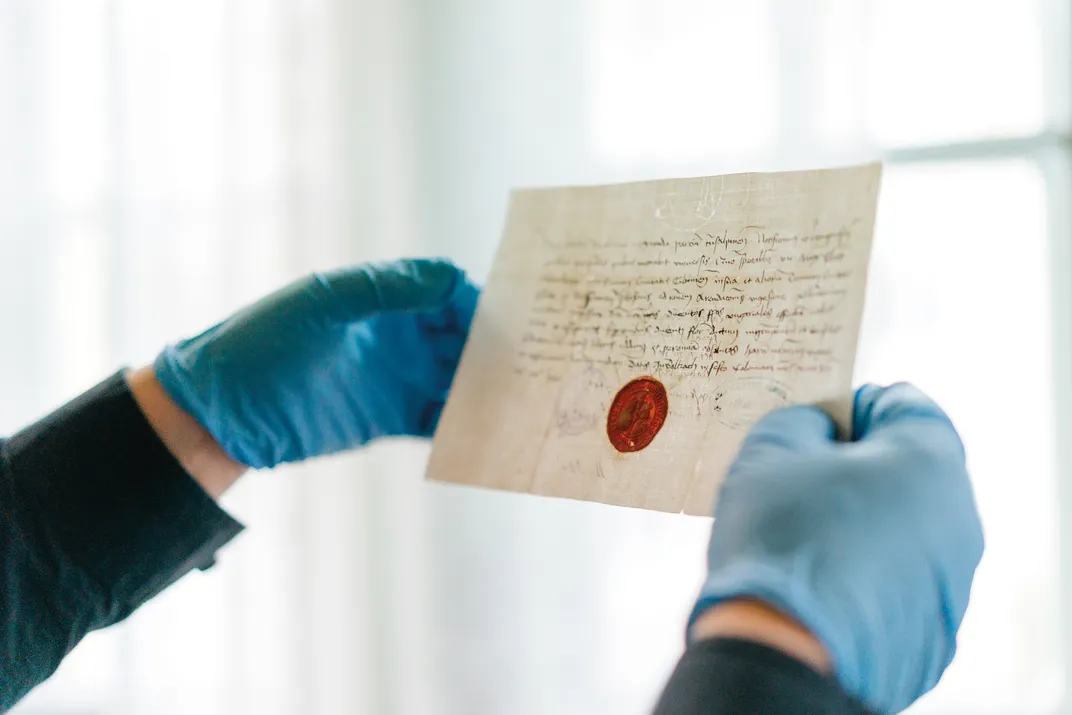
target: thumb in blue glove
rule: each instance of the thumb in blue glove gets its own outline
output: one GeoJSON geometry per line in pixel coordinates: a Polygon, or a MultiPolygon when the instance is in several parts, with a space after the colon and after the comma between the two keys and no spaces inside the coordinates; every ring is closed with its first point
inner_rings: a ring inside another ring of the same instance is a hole
{"type": "Polygon", "coordinates": [[[983,537],[960,439],[943,410],[912,386],[900,384],[885,388],[865,386],[856,393],[852,443],[836,442],[834,422],[819,408],[800,406],[779,410],[762,419],[749,434],[726,477],[716,507],[709,552],[709,573],[691,620],[716,603],[735,598],[757,598],[793,617],[810,630],[828,649],[841,686],[881,713],[899,712],[935,686],[954,655],[957,633],[966,609],[973,577],[983,551],[983,537]]]}
{"type": "Polygon", "coordinates": [[[479,293],[460,269],[443,260],[402,260],[310,276],[267,297],[195,337],[165,348],[154,363],[154,373],[168,395],[203,426],[232,458],[251,467],[262,468],[338,452],[384,436],[430,436],[435,429],[472,320],[479,293]]]}

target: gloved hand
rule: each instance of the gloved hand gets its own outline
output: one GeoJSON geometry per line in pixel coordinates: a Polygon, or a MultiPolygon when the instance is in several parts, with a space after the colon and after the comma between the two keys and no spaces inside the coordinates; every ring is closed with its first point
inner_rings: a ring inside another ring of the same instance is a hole
{"type": "Polygon", "coordinates": [[[259,469],[341,451],[386,435],[430,436],[434,431],[463,347],[479,293],[456,266],[441,260],[404,260],[309,276],[261,300],[201,334],[165,349],[154,363],[154,372],[167,394],[214,437],[232,459],[259,469]]]}
{"type": "Polygon", "coordinates": [[[828,648],[837,678],[844,688],[881,713],[900,712],[935,685],[954,655],[956,635],[966,609],[974,573],[983,552],[983,536],[959,436],[943,411],[915,387],[901,383],[887,388],[866,385],[856,393],[852,443],[836,442],[833,421],[817,407],[789,407],[766,416],[753,428],[728,472],[717,503],[709,551],[709,574],[689,624],[713,604],[735,597],[756,597],[801,622],[828,648]]]}

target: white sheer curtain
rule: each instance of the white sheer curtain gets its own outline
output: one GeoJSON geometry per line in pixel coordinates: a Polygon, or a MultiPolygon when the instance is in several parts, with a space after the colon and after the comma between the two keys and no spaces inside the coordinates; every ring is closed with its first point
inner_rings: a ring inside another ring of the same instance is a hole
{"type": "MultiPolygon", "coordinates": [[[[489,267],[510,186],[830,164],[882,154],[889,158],[859,368],[860,379],[916,381],[946,404],[966,436],[989,546],[955,665],[919,712],[1051,713],[1068,711],[1069,576],[1069,439],[1072,426],[1069,164],[1069,3],[1058,0],[0,0],[0,433],[8,433],[122,365],[147,361],[164,341],[194,330],[300,272],[355,260],[414,252],[450,254],[480,278],[489,267]]],[[[395,443],[297,469],[249,476],[224,503],[250,526],[207,574],[193,574],[123,625],[87,639],[55,678],[19,708],[22,715],[170,713],[440,713],[444,715],[647,712],[681,649],[682,624],[701,579],[708,521],[524,496],[427,485],[419,481],[426,447],[395,443]]]]}
{"type": "MultiPolygon", "coordinates": [[[[4,317],[0,340],[0,433],[9,433],[125,364],[144,364],[165,341],[199,329],[241,304],[310,269],[417,250],[411,210],[413,146],[406,20],[393,2],[214,0],[0,0],[0,303],[4,317]]],[[[54,678],[19,707],[20,713],[377,713],[387,690],[378,643],[387,637],[376,604],[390,601],[382,584],[387,552],[405,559],[407,545],[388,539],[391,501],[367,471],[420,472],[402,465],[409,447],[344,459],[249,478],[224,504],[251,527],[208,573],[191,575],[122,626],[88,637],[54,678]]]]}

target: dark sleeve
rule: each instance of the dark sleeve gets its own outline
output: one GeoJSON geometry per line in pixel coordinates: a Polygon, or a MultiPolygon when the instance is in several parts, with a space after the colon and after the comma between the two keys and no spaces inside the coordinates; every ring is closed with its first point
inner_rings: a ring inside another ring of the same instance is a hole
{"type": "Polygon", "coordinates": [[[868,709],[843,691],[834,678],[822,675],[781,652],[759,644],[735,639],[709,639],[692,644],[681,658],[655,710],[657,715],[875,715],[868,709]]]}
{"type": "Polygon", "coordinates": [[[241,531],[241,526],[222,511],[173,458],[145,420],[120,373],[0,445],[0,677],[0,712],[5,712],[32,688],[47,678],[87,632],[113,624],[192,569],[212,566],[215,551],[241,531]]]}

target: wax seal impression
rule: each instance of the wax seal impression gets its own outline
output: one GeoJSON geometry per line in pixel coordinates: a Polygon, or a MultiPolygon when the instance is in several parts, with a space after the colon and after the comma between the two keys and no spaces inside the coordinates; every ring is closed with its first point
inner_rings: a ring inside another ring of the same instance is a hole
{"type": "Polygon", "coordinates": [[[619,390],[610,407],[607,420],[607,432],[609,440],[616,450],[624,453],[640,451],[650,444],[665,422],[668,412],[668,397],[664,386],[652,377],[641,377],[630,381],[619,390]]]}

